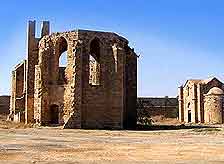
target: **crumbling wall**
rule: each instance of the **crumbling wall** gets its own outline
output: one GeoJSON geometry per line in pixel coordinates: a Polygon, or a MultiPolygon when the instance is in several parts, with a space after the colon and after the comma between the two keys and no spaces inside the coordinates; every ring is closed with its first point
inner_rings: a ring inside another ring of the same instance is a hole
{"type": "MultiPolygon", "coordinates": [[[[35,38],[35,21],[30,21],[28,28],[28,59],[25,71],[25,79],[23,84],[17,83],[12,91],[21,89],[20,85],[24,85],[24,94],[23,105],[25,102],[25,119],[26,123],[30,123],[34,122],[41,125],[56,123],[62,125],[66,128],[121,128],[134,127],[136,120],[135,116],[136,114],[135,109],[137,81],[137,57],[133,50],[129,49],[127,40],[113,33],[102,32],[94,31],[80,30],[49,34],[49,22],[43,22],[42,32],[40,38],[35,38]],[[63,68],[59,66],[59,57],[67,50],[67,66],[63,68]],[[90,62],[91,57],[94,58],[94,62],[90,62]]],[[[12,99],[17,98],[12,93],[12,99]]],[[[11,103],[12,109],[16,104],[11,103]]],[[[13,78],[15,82],[17,78],[13,78]]]]}
{"type": "Polygon", "coordinates": [[[10,107],[10,96],[0,96],[0,114],[5,114],[3,115],[9,114],[9,113],[10,109],[9,111],[10,107]]]}
{"type": "Polygon", "coordinates": [[[37,39],[35,35],[36,31],[35,29],[36,23],[35,21],[29,21],[28,26],[28,32],[27,36],[28,44],[27,67],[26,72],[27,76],[26,85],[26,101],[25,99],[26,104],[25,107],[26,113],[25,117],[26,123],[33,123],[34,121],[34,95],[35,89],[34,91],[35,83],[35,67],[38,63],[38,57],[39,49],[38,47],[40,39],[44,36],[49,34],[50,32],[49,22],[47,21],[43,21],[41,31],[41,37],[37,39]]]}
{"type": "Polygon", "coordinates": [[[14,118],[15,115],[19,114],[19,116],[17,120],[17,122],[19,118],[19,120],[24,122],[25,110],[25,99],[26,75],[26,60],[18,64],[12,72],[11,89],[10,109],[10,112],[9,119],[12,120],[16,121],[14,118]],[[21,119],[20,117],[21,115],[21,119]]]}

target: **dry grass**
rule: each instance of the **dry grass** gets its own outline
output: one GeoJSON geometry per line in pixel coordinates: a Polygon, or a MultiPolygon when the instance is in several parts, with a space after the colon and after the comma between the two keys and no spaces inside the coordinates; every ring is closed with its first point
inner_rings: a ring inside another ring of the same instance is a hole
{"type": "Polygon", "coordinates": [[[30,128],[33,126],[30,124],[18,123],[10,121],[8,121],[6,120],[7,116],[8,115],[0,115],[0,129],[13,129],[11,128],[19,129],[30,128]]]}
{"type": "Polygon", "coordinates": [[[163,116],[154,116],[153,118],[152,116],[152,120],[155,122],[152,124],[159,125],[180,125],[181,124],[177,118],[166,118],[163,116]]]}

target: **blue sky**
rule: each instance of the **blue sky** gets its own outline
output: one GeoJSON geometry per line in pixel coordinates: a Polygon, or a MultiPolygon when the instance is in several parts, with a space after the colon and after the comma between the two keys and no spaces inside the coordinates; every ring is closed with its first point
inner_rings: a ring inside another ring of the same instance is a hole
{"type": "Polygon", "coordinates": [[[216,76],[221,80],[224,80],[224,16],[224,0],[128,0],[93,0],[85,1],[65,0],[61,1],[57,0],[40,0],[36,1],[20,0],[9,0],[1,2],[0,18],[1,22],[0,39],[0,95],[10,93],[10,73],[14,65],[26,58],[26,27],[28,20],[37,20],[37,35],[39,35],[40,23],[43,19],[51,22],[51,32],[78,29],[87,29],[109,31],[115,32],[127,38],[130,42],[130,46],[135,48],[135,50],[140,57],[138,60],[138,96],[177,96],[177,87],[185,82],[188,78],[206,78],[216,76]]]}

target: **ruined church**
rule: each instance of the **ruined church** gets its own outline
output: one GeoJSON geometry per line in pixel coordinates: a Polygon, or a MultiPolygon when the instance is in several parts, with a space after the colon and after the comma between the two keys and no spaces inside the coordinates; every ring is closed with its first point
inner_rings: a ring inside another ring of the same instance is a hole
{"type": "Polygon", "coordinates": [[[40,125],[59,125],[65,128],[100,128],[123,129],[134,128],[136,124],[136,110],[137,88],[137,56],[133,49],[128,46],[128,40],[112,32],[106,32],[83,30],[50,33],[49,21],[44,21],[42,25],[40,38],[36,38],[35,33],[35,21],[29,21],[28,26],[28,42],[27,59],[18,64],[12,72],[12,79],[10,111],[9,119],[20,122],[33,123],[40,125]],[[59,57],[67,51],[67,63],[66,67],[59,67],[59,57]]]}
{"type": "Polygon", "coordinates": [[[198,79],[191,79],[186,82],[184,86],[180,86],[179,89],[179,119],[181,122],[190,123],[197,123],[216,124],[220,124],[224,123],[224,110],[223,106],[224,102],[224,84],[216,78],[212,78],[204,80],[198,79]]]}

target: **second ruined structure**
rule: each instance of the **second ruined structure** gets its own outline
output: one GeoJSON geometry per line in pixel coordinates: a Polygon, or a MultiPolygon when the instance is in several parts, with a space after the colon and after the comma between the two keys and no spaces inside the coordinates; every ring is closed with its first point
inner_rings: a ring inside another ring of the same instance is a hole
{"type": "Polygon", "coordinates": [[[179,120],[182,122],[191,123],[189,122],[196,123],[209,123],[220,124],[224,123],[224,114],[223,110],[224,110],[223,106],[224,100],[224,84],[221,82],[216,78],[212,78],[210,79],[202,80],[196,79],[192,79],[187,81],[184,86],[179,87],[179,120]]]}
{"type": "Polygon", "coordinates": [[[81,30],[54,33],[50,34],[49,26],[49,22],[43,22],[41,38],[35,38],[35,21],[30,21],[28,29],[28,59],[16,66],[15,70],[13,71],[12,82],[11,105],[9,119],[16,121],[23,121],[27,123],[36,123],[42,125],[46,125],[53,124],[62,125],[66,128],[114,128],[118,129],[127,128],[134,128],[136,123],[137,76],[137,57],[133,49],[128,46],[128,41],[124,38],[114,33],[108,32],[81,30]],[[67,51],[67,64],[64,68],[59,66],[59,58],[67,51]]]}

